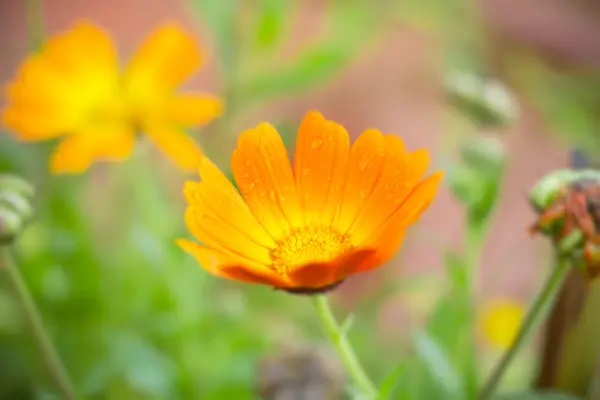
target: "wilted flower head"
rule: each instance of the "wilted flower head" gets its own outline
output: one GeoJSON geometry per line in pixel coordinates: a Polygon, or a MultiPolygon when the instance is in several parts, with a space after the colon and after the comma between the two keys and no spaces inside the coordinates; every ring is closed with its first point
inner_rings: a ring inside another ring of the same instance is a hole
{"type": "Polygon", "coordinates": [[[122,160],[129,156],[135,143],[136,133],[142,132],[184,169],[195,170],[202,153],[194,140],[183,132],[184,127],[206,123],[220,113],[222,103],[214,97],[197,93],[177,94],[175,89],[199,68],[203,59],[194,36],[173,23],[164,24],[148,37],[131,59],[124,71],[120,71],[116,49],[108,33],[100,27],[88,21],[83,21],[49,39],[39,53],[32,54],[21,65],[15,78],[6,88],[7,105],[2,114],[3,123],[21,140],[34,141],[63,137],[52,157],[50,167],[54,173],[81,173],[97,160],[122,160]]]}
{"type": "Polygon", "coordinates": [[[530,201],[533,207],[540,216],[530,228],[532,232],[540,232],[552,239],[559,256],[570,258],[576,265],[581,267],[588,273],[588,277],[595,278],[600,275],[600,171],[594,170],[567,170],[554,171],[542,178],[532,189],[530,193],[530,201]]]}
{"type": "Polygon", "coordinates": [[[318,112],[309,112],[300,126],[296,146],[293,169],[278,131],[266,122],[242,133],[231,159],[231,168],[242,195],[208,158],[203,158],[200,167],[201,182],[187,182],[184,190],[188,205],[185,217],[190,232],[203,244],[183,239],[179,240],[180,246],[196,257],[200,264],[213,274],[227,278],[268,285],[294,292],[318,292],[334,287],[350,275],[376,268],[393,256],[403,241],[406,230],[428,207],[435,195],[443,175],[440,171],[423,179],[429,163],[427,150],[406,151],[403,141],[395,135],[384,135],[373,128],[362,133],[351,147],[348,134],[342,126],[327,120],[318,112]]]}

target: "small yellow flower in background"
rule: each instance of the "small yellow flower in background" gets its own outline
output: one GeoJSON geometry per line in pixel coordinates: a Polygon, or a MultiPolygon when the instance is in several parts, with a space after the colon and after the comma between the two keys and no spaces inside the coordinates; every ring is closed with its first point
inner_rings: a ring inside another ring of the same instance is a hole
{"type": "Polygon", "coordinates": [[[178,94],[175,90],[201,66],[202,58],[199,47],[193,35],[174,23],[164,24],[148,37],[133,56],[123,72],[120,68],[116,49],[109,34],[99,26],[87,21],[77,23],[70,29],[49,39],[39,53],[33,54],[22,63],[15,78],[6,88],[6,106],[2,114],[3,124],[21,140],[32,141],[62,138],[51,158],[50,167],[53,173],[82,173],[94,162],[101,160],[124,160],[131,154],[137,133],[143,133],[179,165],[186,170],[196,170],[203,153],[195,141],[184,132],[183,128],[204,124],[220,114],[222,106],[217,98],[206,94],[192,93],[178,94]]]}
{"type": "Polygon", "coordinates": [[[496,299],[489,302],[482,310],[480,317],[480,326],[483,337],[488,344],[499,349],[505,349],[511,346],[522,323],[525,311],[523,304],[518,301],[510,299],[496,299]]]}
{"type": "Polygon", "coordinates": [[[376,129],[365,130],[351,147],[348,133],[341,125],[325,120],[321,114],[313,111],[306,115],[299,129],[293,168],[281,138],[275,128],[266,122],[242,133],[231,159],[231,167],[240,192],[209,159],[204,156],[200,165],[201,182],[186,182],[184,190],[188,205],[185,217],[189,230],[203,244],[184,239],[177,241],[180,246],[195,257],[204,268],[215,275],[246,282],[264,284],[296,293],[317,293],[336,287],[349,275],[373,269],[390,259],[402,243],[406,230],[429,207],[444,173],[437,172],[424,179],[429,162],[427,150],[406,151],[402,140],[394,135],[384,135],[376,129]]]}

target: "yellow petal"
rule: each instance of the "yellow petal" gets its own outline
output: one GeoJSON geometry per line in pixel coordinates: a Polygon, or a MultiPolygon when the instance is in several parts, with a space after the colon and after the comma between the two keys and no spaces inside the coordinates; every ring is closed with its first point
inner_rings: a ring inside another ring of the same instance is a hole
{"type": "Polygon", "coordinates": [[[16,79],[7,85],[6,94],[7,106],[3,114],[3,122],[23,138],[29,140],[50,138],[83,129],[90,117],[97,117],[96,112],[106,103],[113,102],[118,94],[118,69],[116,52],[109,35],[101,28],[88,22],[80,22],[67,31],[51,37],[42,50],[26,59],[19,68],[16,79]]]}
{"type": "Polygon", "coordinates": [[[202,59],[199,45],[193,33],[184,30],[178,23],[168,23],[161,26],[152,33],[139,48],[130,61],[125,72],[125,78],[126,84],[131,92],[142,96],[149,92],[166,89],[172,89],[180,84],[189,77],[200,66],[202,59]]]}
{"type": "Polygon", "coordinates": [[[67,137],[60,142],[52,155],[50,167],[52,173],[83,173],[93,162],[103,160],[122,160],[127,158],[131,154],[135,141],[135,135],[130,129],[122,127],[104,128],[98,128],[96,127],[67,137]]]}
{"type": "Polygon", "coordinates": [[[203,155],[202,149],[191,136],[176,128],[165,125],[149,125],[145,127],[145,132],[152,142],[168,156],[173,160],[175,164],[184,170],[189,171],[196,171],[203,155]]]}
{"type": "Polygon", "coordinates": [[[223,107],[221,100],[217,97],[205,94],[185,94],[175,96],[167,101],[162,111],[164,112],[166,121],[178,126],[189,126],[202,125],[217,117],[221,114],[223,107]]]}

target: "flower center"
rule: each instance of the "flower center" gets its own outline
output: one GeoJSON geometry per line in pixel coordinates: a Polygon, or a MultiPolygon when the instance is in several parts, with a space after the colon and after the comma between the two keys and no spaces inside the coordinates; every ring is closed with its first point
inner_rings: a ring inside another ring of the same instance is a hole
{"type": "Polygon", "coordinates": [[[292,231],[287,237],[282,240],[277,241],[277,247],[271,251],[271,256],[273,263],[272,267],[279,273],[284,275],[298,266],[309,264],[327,262],[332,261],[352,247],[348,235],[342,234],[327,226],[307,226],[292,231]]]}

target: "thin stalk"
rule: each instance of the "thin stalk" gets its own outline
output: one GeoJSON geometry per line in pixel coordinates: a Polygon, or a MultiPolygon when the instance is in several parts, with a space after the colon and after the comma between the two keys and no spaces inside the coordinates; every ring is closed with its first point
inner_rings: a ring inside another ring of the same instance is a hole
{"type": "Polygon", "coordinates": [[[377,389],[364,370],[344,332],[333,314],[326,296],[322,295],[313,296],[313,300],[316,310],[325,332],[337,351],[345,366],[348,373],[360,391],[371,399],[376,399],[379,394],[377,389]]]}
{"type": "Polygon", "coordinates": [[[554,300],[559,287],[560,287],[570,269],[570,264],[568,260],[560,260],[548,278],[541,291],[538,295],[533,304],[527,313],[516,337],[509,349],[504,353],[501,359],[495,367],[479,395],[478,400],[486,400],[491,398],[494,393],[504,374],[518,352],[521,346],[526,340],[533,329],[538,323],[554,300]]]}
{"type": "Polygon", "coordinates": [[[60,359],[47,331],[44,327],[41,316],[29,291],[20,273],[11,256],[7,246],[0,246],[0,271],[4,272],[15,293],[34,338],[38,346],[49,373],[61,394],[63,400],[72,400],[76,399],[74,387],[60,359]]]}

